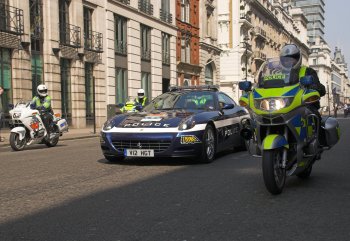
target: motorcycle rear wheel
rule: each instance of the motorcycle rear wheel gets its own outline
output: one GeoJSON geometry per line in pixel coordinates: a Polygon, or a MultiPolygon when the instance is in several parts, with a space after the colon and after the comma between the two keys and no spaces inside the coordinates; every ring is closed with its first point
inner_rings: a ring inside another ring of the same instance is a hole
{"type": "Polygon", "coordinates": [[[60,135],[58,134],[58,130],[56,127],[55,130],[56,137],[52,138],[52,139],[48,136],[49,137],[45,137],[44,142],[45,143],[47,147],[55,147],[58,143],[60,135]]]}
{"type": "Polygon", "coordinates": [[[265,185],[267,189],[271,194],[275,195],[280,194],[283,190],[285,184],[286,178],[286,172],[284,168],[282,168],[282,165],[283,149],[279,148],[281,149],[267,150],[263,150],[262,162],[263,176],[265,185]]]}
{"type": "Polygon", "coordinates": [[[15,133],[10,133],[10,138],[9,140],[11,148],[15,151],[21,151],[25,148],[27,141],[26,143],[26,138],[22,139],[24,140],[19,140],[19,134],[15,133]]]}

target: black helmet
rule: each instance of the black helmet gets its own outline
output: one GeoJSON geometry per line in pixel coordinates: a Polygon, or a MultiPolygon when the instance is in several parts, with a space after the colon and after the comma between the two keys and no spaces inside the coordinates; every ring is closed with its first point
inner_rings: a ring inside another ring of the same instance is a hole
{"type": "Polygon", "coordinates": [[[301,61],[302,57],[301,56],[300,49],[294,44],[286,44],[281,50],[280,55],[280,59],[281,63],[284,67],[289,69],[293,68],[295,69],[301,66],[301,61]]]}

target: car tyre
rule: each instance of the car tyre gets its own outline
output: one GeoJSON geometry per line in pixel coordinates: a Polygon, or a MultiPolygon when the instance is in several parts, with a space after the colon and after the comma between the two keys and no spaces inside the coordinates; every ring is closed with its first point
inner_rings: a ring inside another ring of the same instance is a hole
{"type": "Polygon", "coordinates": [[[216,138],[214,129],[211,125],[207,125],[203,137],[203,147],[200,159],[201,164],[202,163],[209,163],[213,162],[215,158],[216,148],[216,138]]]}

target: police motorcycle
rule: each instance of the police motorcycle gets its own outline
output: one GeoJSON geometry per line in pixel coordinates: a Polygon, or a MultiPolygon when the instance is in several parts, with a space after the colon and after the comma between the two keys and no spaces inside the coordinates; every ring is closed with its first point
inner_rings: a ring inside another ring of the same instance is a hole
{"type": "Polygon", "coordinates": [[[307,107],[321,99],[318,92],[309,88],[313,83],[312,76],[300,76],[299,83],[294,84],[289,80],[292,74],[292,69],[285,69],[278,58],[273,59],[269,59],[260,67],[258,84],[252,89],[252,83],[248,81],[239,82],[239,90],[243,90],[243,94],[240,98],[239,103],[249,111],[251,119],[242,119],[242,125],[241,136],[249,142],[249,150],[252,155],[256,157],[262,157],[262,169],[264,182],[267,189],[270,193],[275,195],[281,193],[284,187],[287,176],[295,175],[303,179],[309,177],[312,171],[313,163],[321,158],[321,154],[324,150],[328,150],[336,144],[340,137],[340,132],[339,125],[336,119],[330,117],[319,119],[321,118],[307,107]]]}
{"type": "Polygon", "coordinates": [[[53,114],[53,120],[50,127],[51,129],[50,136],[48,133],[40,116],[40,112],[31,101],[20,101],[14,106],[9,106],[13,109],[10,111],[11,119],[10,126],[11,130],[9,139],[11,148],[15,151],[21,151],[27,146],[34,144],[44,144],[49,147],[53,147],[57,145],[59,138],[63,133],[68,131],[68,125],[66,120],[62,118],[59,113],[53,114]]]}

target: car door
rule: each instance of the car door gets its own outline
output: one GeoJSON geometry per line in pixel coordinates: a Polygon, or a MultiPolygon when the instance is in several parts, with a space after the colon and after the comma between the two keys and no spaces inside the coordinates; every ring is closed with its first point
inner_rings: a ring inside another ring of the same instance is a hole
{"type": "Polygon", "coordinates": [[[224,93],[221,92],[218,94],[219,106],[224,117],[224,121],[221,122],[221,129],[220,129],[222,141],[223,146],[228,147],[232,147],[232,145],[239,145],[240,140],[239,136],[240,126],[240,116],[239,109],[235,108],[237,106],[233,99],[224,93]],[[230,109],[221,109],[226,105],[230,105],[230,104],[234,106],[234,108],[230,109]]]}

